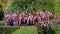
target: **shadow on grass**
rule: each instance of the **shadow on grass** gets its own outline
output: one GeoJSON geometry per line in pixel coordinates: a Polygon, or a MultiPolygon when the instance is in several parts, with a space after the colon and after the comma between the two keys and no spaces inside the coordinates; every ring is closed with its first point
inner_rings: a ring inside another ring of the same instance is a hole
{"type": "Polygon", "coordinates": [[[0,34],[11,34],[15,31],[21,28],[19,27],[12,27],[14,26],[10,27],[11,26],[7,27],[0,27],[0,34]]]}
{"type": "Polygon", "coordinates": [[[44,31],[46,32],[40,31],[42,32],[38,32],[38,34],[55,34],[55,30],[53,29],[49,26],[49,29],[47,30],[44,31]]]}

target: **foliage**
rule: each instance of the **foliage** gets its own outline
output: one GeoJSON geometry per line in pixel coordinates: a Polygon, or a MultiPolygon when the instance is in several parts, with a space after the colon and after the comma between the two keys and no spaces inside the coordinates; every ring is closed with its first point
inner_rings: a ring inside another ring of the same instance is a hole
{"type": "Polygon", "coordinates": [[[11,11],[20,11],[18,12],[23,11],[27,11],[28,12],[41,10],[54,12],[55,2],[55,0],[11,0],[11,5],[9,9],[11,11]]]}
{"type": "Polygon", "coordinates": [[[51,27],[55,32],[55,34],[60,34],[60,24],[54,24],[56,25],[52,25],[51,27]]]}
{"type": "Polygon", "coordinates": [[[56,4],[55,2],[56,6],[55,8],[56,10],[56,14],[60,14],[60,0],[56,0],[56,4]]]}
{"type": "Polygon", "coordinates": [[[0,34],[10,34],[16,30],[20,29],[18,28],[20,27],[1,27],[0,25],[0,34]]]}
{"type": "Polygon", "coordinates": [[[3,17],[4,17],[2,8],[0,8],[0,19],[1,21],[3,17]]]}
{"type": "Polygon", "coordinates": [[[14,26],[16,27],[12,26],[8,26],[4,27],[5,26],[1,27],[0,28],[0,34],[38,34],[36,28],[32,26],[28,27],[29,26],[20,26],[22,27],[14,26]]]}
{"type": "MultiPolygon", "coordinates": [[[[41,10],[47,11],[51,11],[53,13],[60,14],[60,0],[11,0],[11,5],[9,7],[9,11],[16,12],[14,11],[19,12],[24,11],[28,12],[41,10]]],[[[8,6],[7,3],[9,0],[8,1],[6,0],[0,0],[0,3],[2,6],[3,11],[5,7],[8,6]]],[[[9,3],[10,3],[10,2],[9,1],[9,3]]]]}
{"type": "Polygon", "coordinates": [[[3,11],[7,5],[7,0],[0,0],[0,6],[1,4],[3,11]]]}
{"type": "Polygon", "coordinates": [[[21,26],[23,27],[19,27],[21,28],[12,33],[13,34],[38,34],[36,28],[33,26],[28,26],[30,27],[26,26],[21,26]]]}

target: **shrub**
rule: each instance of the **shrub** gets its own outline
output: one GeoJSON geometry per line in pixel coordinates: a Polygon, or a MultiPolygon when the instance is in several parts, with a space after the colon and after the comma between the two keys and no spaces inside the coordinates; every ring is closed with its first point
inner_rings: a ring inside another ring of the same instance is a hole
{"type": "Polygon", "coordinates": [[[38,34],[37,31],[35,27],[31,26],[27,27],[29,26],[20,26],[22,27],[14,26],[0,26],[0,34],[38,34]]]}
{"type": "Polygon", "coordinates": [[[25,11],[29,12],[41,10],[47,11],[51,11],[53,14],[55,11],[55,0],[11,0],[11,5],[9,9],[11,11],[19,11],[17,12],[25,11]]]}
{"type": "Polygon", "coordinates": [[[2,21],[3,16],[4,17],[2,8],[1,7],[0,5],[0,20],[2,21]]]}

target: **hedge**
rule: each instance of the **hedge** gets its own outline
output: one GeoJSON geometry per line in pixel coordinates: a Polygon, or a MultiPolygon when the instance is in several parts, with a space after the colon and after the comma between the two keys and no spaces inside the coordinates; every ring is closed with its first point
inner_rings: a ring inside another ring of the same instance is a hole
{"type": "Polygon", "coordinates": [[[18,28],[20,27],[0,27],[0,34],[10,34],[16,30],[20,29],[18,28]]]}
{"type": "Polygon", "coordinates": [[[29,26],[24,26],[18,27],[14,26],[16,27],[12,26],[8,26],[4,27],[6,26],[1,26],[0,29],[0,34],[38,34],[37,31],[37,29],[35,27],[31,26],[27,27],[29,26]]]}

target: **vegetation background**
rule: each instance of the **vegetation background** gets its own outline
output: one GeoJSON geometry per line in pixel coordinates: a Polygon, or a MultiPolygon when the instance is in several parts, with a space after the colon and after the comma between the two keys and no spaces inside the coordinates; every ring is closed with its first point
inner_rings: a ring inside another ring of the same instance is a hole
{"type": "MultiPolygon", "coordinates": [[[[20,13],[22,11],[30,12],[37,11],[41,11],[41,10],[45,11],[49,11],[53,13],[54,14],[60,14],[60,0],[0,0],[0,16],[2,14],[3,16],[3,11],[5,11],[5,9],[8,9],[9,12],[15,12],[20,13]]],[[[26,34],[30,33],[31,34],[38,34],[38,32],[35,27],[35,26],[28,27],[30,26],[21,27],[23,26],[19,27],[9,27],[11,26],[5,27],[1,26],[1,23],[4,21],[0,21],[0,34],[9,34],[7,33],[12,34],[17,34],[21,33],[22,34],[26,34]],[[23,33],[23,32],[24,32],[25,33],[23,33]],[[28,33],[27,33],[27,32],[28,32],[28,33]]],[[[60,24],[56,24],[50,27],[54,30],[55,33],[53,34],[60,34],[60,29],[59,31],[60,27],[60,24]]],[[[50,32],[52,34],[51,32],[53,31],[51,29],[50,32]]],[[[2,18],[1,16],[0,18],[2,18]]],[[[4,19],[3,18],[3,20],[4,20],[4,19]]]]}
{"type": "Polygon", "coordinates": [[[60,0],[0,0],[0,4],[1,4],[3,10],[6,9],[8,9],[10,11],[20,13],[22,11],[30,12],[35,11],[43,10],[44,11],[49,11],[53,13],[53,14],[58,13],[56,14],[60,14],[60,0]]]}

